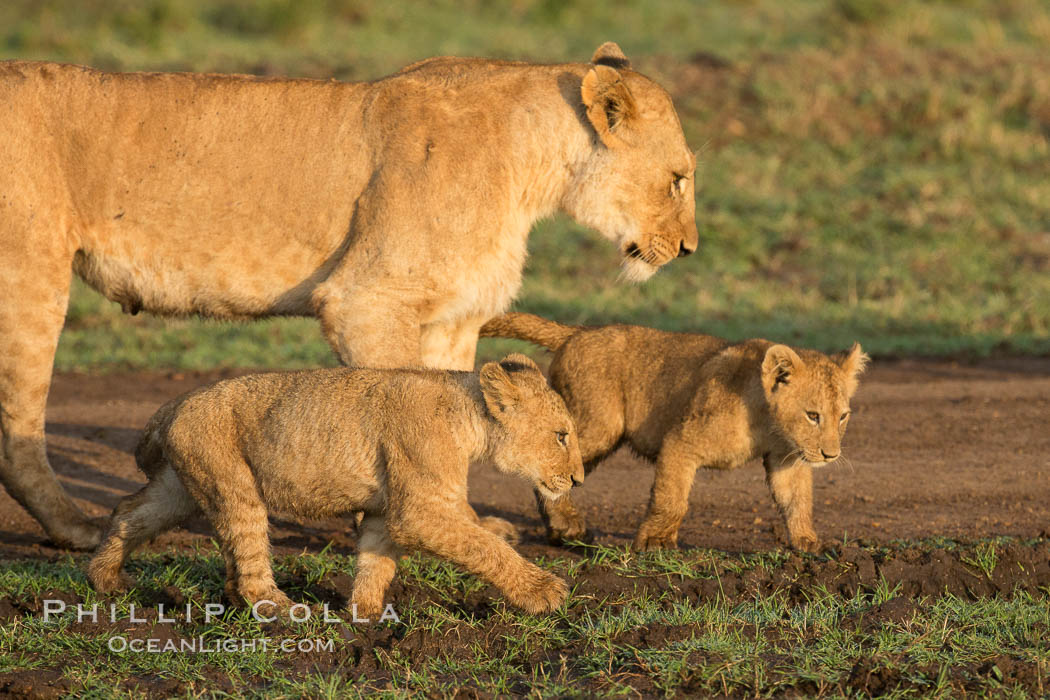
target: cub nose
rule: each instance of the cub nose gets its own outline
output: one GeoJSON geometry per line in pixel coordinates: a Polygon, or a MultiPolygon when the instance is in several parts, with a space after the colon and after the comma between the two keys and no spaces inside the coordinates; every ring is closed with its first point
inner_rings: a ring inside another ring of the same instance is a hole
{"type": "Polygon", "coordinates": [[[691,254],[695,251],[696,247],[695,245],[692,247],[687,247],[684,240],[680,244],[679,252],[677,258],[685,257],[691,254]]]}
{"type": "Polygon", "coordinates": [[[833,454],[827,453],[822,447],[821,454],[823,458],[829,461],[837,459],[840,453],[837,452],[833,454]]]}
{"type": "Polygon", "coordinates": [[[576,475],[578,474],[572,474],[571,478],[573,486],[578,486],[582,484],[584,479],[582,474],[576,475]]]}

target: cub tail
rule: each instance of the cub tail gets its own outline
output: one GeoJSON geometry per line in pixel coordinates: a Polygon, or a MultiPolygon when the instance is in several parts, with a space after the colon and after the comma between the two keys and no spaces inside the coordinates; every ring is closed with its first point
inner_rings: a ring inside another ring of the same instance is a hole
{"type": "Polygon", "coordinates": [[[557,351],[580,327],[566,325],[527,313],[511,312],[491,319],[480,330],[480,337],[494,337],[513,338],[530,342],[557,351]]]}

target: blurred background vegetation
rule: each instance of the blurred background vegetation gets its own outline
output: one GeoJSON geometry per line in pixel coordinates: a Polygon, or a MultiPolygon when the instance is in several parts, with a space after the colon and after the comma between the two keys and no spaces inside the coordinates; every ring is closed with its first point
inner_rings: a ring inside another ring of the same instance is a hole
{"type": "MultiPolygon", "coordinates": [[[[523,290],[516,307],[572,322],[597,323],[619,320],[740,338],[758,335],[830,350],[857,339],[876,354],[970,355],[1050,352],[1050,3],[1034,0],[931,2],[880,0],[646,0],[547,0],[400,2],[373,0],[260,0],[256,2],[185,0],[7,0],[0,8],[0,57],[71,61],[108,69],[218,71],[363,80],[378,77],[420,58],[443,53],[545,61],[586,61],[601,41],[616,40],[640,69],[670,89],[690,143],[702,151],[696,204],[702,244],[697,255],[674,263],[642,287],[617,282],[618,256],[611,244],[562,217],[541,223],[533,233],[523,290]]],[[[291,318],[244,325],[123,316],[118,309],[78,282],[56,362],[62,370],[130,367],[303,366],[335,363],[313,320],[291,318]]],[[[483,356],[510,347],[485,340],[483,356]]]]}

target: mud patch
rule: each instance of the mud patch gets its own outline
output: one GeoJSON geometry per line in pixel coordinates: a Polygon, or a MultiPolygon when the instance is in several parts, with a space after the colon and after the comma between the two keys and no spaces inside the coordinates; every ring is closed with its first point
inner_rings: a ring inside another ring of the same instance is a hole
{"type": "MultiPolygon", "coordinates": [[[[853,541],[816,555],[772,553],[761,556],[712,552],[685,553],[674,564],[689,562],[693,575],[655,573],[662,560],[641,556],[604,564],[564,549],[554,567],[574,585],[567,607],[529,623],[507,615],[497,590],[485,585],[459,597],[401,570],[386,598],[401,613],[413,611],[415,624],[350,624],[345,608],[352,592],[352,577],[339,570],[309,581],[304,567],[281,568],[280,584],[297,599],[311,599],[311,611],[319,616],[325,604],[346,622],[323,630],[334,642],[328,649],[277,654],[271,667],[288,679],[329,673],[380,689],[404,681],[407,670],[434,669],[443,687],[466,687],[500,677],[492,659],[511,659],[522,670],[511,683],[500,679],[506,693],[528,693],[530,672],[562,677],[581,693],[600,694],[626,686],[645,696],[662,694],[668,687],[684,693],[738,696],[775,690],[780,694],[804,696],[824,694],[830,686],[790,675],[792,649],[816,639],[785,624],[732,621],[732,611],[775,597],[787,620],[794,610],[830,596],[860,608],[834,623],[873,647],[850,662],[833,685],[840,693],[875,695],[897,692],[926,692],[936,683],[948,683],[960,692],[976,692],[997,686],[1038,692],[1043,680],[1038,664],[1010,653],[949,667],[909,665],[872,654],[884,629],[902,634],[927,617],[932,604],[947,593],[960,600],[1010,599],[1021,591],[1043,599],[1050,588],[1050,541],[888,546],[853,541]],[[666,617],[599,632],[602,613],[630,615],[645,606],[666,617]],[[710,623],[673,622],[683,609],[710,612],[710,623]],[[756,674],[780,679],[768,688],[750,686],[756,674]],[[759,668],[742,679],[732,675],[744,663],[759,668]],[[611,671],[596,673],[595,658],[604,658],[611,671]]],[[[169,616],[191,602],[177,587],[136,589],[130,596],[145,623],[129,625],[124,617],[112,622],[101,606],[98,620],[69,620],[62,633],[89,640],[117,636],[177,646],[202,634],[202,621],[167,623],[159,619],[162,605],[169,616]]],[[[0,674],[0,697],[59,697],[76,691],[58,666],[0,674]]],[[[84,598],[68,591],[52,589],[33,595],[0,597],[0,620],[18,625],[23,618],[42,616],[45,600],[62,600],[72,611],[84,598]]],[[[150,697],[167,697],[183,688],[162,673],[144,673],[121,683],[120,688],[150,697]]],[[[201,669],[203,688],[233,693],[238,691],[220,665],[208,664],[201,669]]],[[[281,621],[262,625],[262,634],[271,638],[303,638],[302,629],[281,621]]],[[[1046,633],[1046,620],[1035,620],[1026,633],[1036,638],[1046,633]]],[[[260,692],[273,681],[263,677],[247,680],[249,687],[260,692]]]]}
{"type": "Polygon", "coordinates": [[[27,670],[0,674],[0,696],[7,698],[46,700],[64,697],[70,693],[71,685],[58,670],[27,670]]]}

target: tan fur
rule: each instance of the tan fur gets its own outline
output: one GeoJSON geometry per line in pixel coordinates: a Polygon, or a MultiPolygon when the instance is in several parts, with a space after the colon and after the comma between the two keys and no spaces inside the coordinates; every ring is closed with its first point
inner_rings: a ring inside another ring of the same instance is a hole
{"type": "MultiPolygon", "coordinates": [[[[868,359],[858,344],[836,357],[755,339],[735,344],[708,335],[665,332],[637,326],[617,325],[594,328],[573,328],[528,314],[512,313],[492,320],[481,329],[482,336],[512,337],[544,345],[555,351],[550,370],[551,384],[564,398],[577,426],[584,465],[588,471],[623,443],[657,465],[647,514],[633,545],[638,550],[675,546],[697,467],[732,469],[755,457],[763,457],[772,496],[786,519],[792,546],[812,552],[820,545],[812,524],[812,468],[837,460],[849,415],[849,402],[868,359]],[[816,424],[806,414],[818,416],[816,424]]],[[[567,496],[555,502],[536,494],[552,541],[582,539],[587,535],[583,520],[567,496]]]]}
{"type": "Polygon", "coordinates": [[[359,615],[378,615],[401,551],[420,549],[451,560],[498,587],[512,603],[533,613],[555,610],[568,595],[564,582],[521,558],[505,540],[517,536],[511,524],[498,518],[479,519],[467,501],[467,472],[471,460],[489,459],[502,471],[525,477],[550,499],[561,495],[584,476],[576,434],[564,403],[529,358],[514,354],[475,373],[424,370],[342,369],[256,375],[220,382],[169,402],[149,421],[135,456],[150,482],[118,505],[106,536],[87,569],[94,588],[105,593],[127,585],[120,573],[125,559],[139,544],[175,526],[200,508],[215,527],[227,564],[227,594],[250,604],[266,599],[286,608],[291,602],[273,583],[266,515],[272,510],[309,519],[361,511],[358,568],[352,599],[359,615]]]}
{"type": "Polygon", "coordinates": [[[588,64],[541,65],[478,59],[438,58],[415,64],[392,76],[363,84],[226,75],[107,73],[76,66],[16,61],[0,63],[0,287],[7,300],[0,309],[0,480],[58,543],[80,548],[95,546],[99,534],[61,490],[45,458],[43,423],[52,360],[66,309],[71,270],[128,312],[248,319],[277,315],[316,316],[344,365],[473,369],[478,327],[508,306],[519,290],[529,229],[540,218],[561,210],[615,242],[624,254],[626,276],[639,279],[697,245],[692,174],[695,164],[667,92],[631,68],[616,44],[604,44],[588,64]]]}

